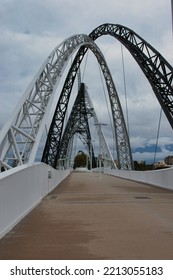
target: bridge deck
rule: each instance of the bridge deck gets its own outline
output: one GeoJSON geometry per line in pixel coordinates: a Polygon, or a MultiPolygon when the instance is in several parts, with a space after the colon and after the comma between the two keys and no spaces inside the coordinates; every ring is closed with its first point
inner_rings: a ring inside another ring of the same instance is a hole
{"type": "Polygon", "coordinates": [[[173,192],[150,186],[102,174],[100,178],[98,173],[90,174],[73,172],[53,192],[44,198],[42,202],[11,231],[5,237],[0,240],[0,259],[173,259],[173,192]]]}

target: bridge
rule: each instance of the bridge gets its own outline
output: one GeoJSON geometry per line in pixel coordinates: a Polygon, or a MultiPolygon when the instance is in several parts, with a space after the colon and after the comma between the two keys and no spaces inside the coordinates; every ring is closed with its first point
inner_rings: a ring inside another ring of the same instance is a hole
{"type": "Polygon", "coordinates": [[[66,259],[74,260],[117,259],[162,259],[172,259],[173,233],[172,217],[173,203],[173,192],[171,191],[149,185],[112,176],[95,172],[91,173],[81,172],[72,172],[63,182],[43,199],[22,221],[0,240],[0,259],[57,259],[61,260],[66,259]]]}
{"type": "MultiPolygon", "coordinates": [[[[87,184],[76,199],[90,201],[88,197],[91,190],[89,186],[91,180],[94,188],[96,175],[99,179],[100,185],[104,182],[108,187],[101,191],[96,186],[95,193],[91,198],[91,203],[96,200],[96,204],[100,205],[99,201],[104,204],[105,199],[110,204],[116,204],[120,196],[120,205],[127,202],[136,203],[136,199],[154,199],[154,203],[159,201],[158,205],[172,205],[172,185],[173,175],[172,168],[156,171],[137,172],[133,170],[133,160],[127,126],[118,94],[112,76],[105,59],[95,40],[101,36],[109,35],[120,41],[127,49],[133,57],[143,72],[150,84],[172,128],[173,126],[173,68],[158,51],[132,30],[124,26],[115,24],[103,24],[91,32],[88,36],[84,34],[75,35],[65,40],[52,51],[25,92],[10,118],[0,132],[0,214],[0,236],[3,240],[0,244],[0,250],[4,242],[8,244],[7,240],[11,229],[16,225],[36,206],[52,197],[62,189],[55,189],[62,184],[65,178],[79,178],[84,179],[87,184]],[[100,67],[106,85],[109,102],[113,136],[116,152],[116,162],[102,129],[102,124],[99,120],[85,83],[81,82],[80,67],[85,56],[89,50],[93,53],[100,67]],[[85,173],[73,173],[72,168],[74,163],[73,152],[75,137],[78,137],[88,153],[86,167],[90,166],[91,172],[85,173]],[[130,184],[129,191],[132,187],[131,197],[124,188],[124,195],[119,189],[109,193],[109,181],[121,184],[130,184]],[[93,145],[92,139],[91,118],[97,133],[98,145],[93,145]],[[64,70],[69,65],[69,70],[61,90],[58,89],[64,70]],[[76,79],[79,87],[75,88],[76,98],[71,99],[76,79]],[[39,148],[41,151],[40,163],[36,161],[39,148]],[[67,62],[76,54],[70,66],[67,62]],[[133,193],[134,185],[140,187],[133,193]],[[155,194],[148,198],[147,192],[155,194]],[[71,112],[68,117],[68,109],[71,108],[71,112]],[[151,190],[147,185],[154,186],[151,190]],[[69,102],[73,103],[71,107],[69,102]],[[145,193],[144,197],[141,192],[145,193]]],[[[167,226],[169,222],[167,220],[165,231],[172,232],[171,227],[167,226]]],[[[66,197],[67,201],[73,201],[73,196],[66,197]]],[[[172,208],[168,208],[168,216],[172,208]]],[[[169,247],[167,243],[165,248],[169,247]]],[[[49,201],[53,203],[53,199],[49,201]]]]}

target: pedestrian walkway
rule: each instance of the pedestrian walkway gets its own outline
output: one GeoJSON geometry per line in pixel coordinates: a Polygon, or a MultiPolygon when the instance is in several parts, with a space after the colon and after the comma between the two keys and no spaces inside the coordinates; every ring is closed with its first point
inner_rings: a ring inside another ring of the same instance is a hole
{"type": "Polygon", "coordinates": [[[41,203],[4,237],[0,241],[0,259],[67,259],[71,260],[118,259],[173,259],[173,192],[155,187],[107,175],[95,173],[82,173],[72,172],[55,190],[43,199],[41,203]]]}

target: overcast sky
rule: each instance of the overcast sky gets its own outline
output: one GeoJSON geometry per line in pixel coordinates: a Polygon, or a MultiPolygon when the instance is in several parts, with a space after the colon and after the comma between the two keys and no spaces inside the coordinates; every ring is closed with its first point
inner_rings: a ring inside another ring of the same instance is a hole
{"type": "MultiPolygon", "coordinates": [[[[9,117],[20,98],[38,70],[51,51],[66,38],[75,34],[88,34],[95,28],[101,24],[106,23],[111,23],[124,25],[132,29],[159,51],[172,66],[173,64],[172,16],[171,13],[171,0],[101,0],[85,0],[87,1],[76,0],[0,0],[0,76],[0,128],[9,117]]],[[[133,155],[134,159],[147,160],[153,158],[153,150],[156,140],[160,107],[156,98],[148,82],[135,62],[127,50],[123,48],[127,96],[130,136],[131,145],[134,151],[133,155]]],[[[124,110],[125,110],[125,101],[122,65],[122,59],[121,44],[114,39],[107,36],[96,41],[103,53],[109,66],[124,110]]],[[[83,80],[88,86],[90,95],[99,117],[100,121],[105,121],[106,109],[105,101],[99,102],[104,99],[104,90],[101,81],[97,63],[90,52],[87,59],[87,64],[83,80]]],[[[173,153],[173,135],[172,130],[163,114],[161,125],[159,141],[160,151],[157,156],[159,159],[173,153]]],[[[109,130],[109,123],[105,129],[109,130]]]]}

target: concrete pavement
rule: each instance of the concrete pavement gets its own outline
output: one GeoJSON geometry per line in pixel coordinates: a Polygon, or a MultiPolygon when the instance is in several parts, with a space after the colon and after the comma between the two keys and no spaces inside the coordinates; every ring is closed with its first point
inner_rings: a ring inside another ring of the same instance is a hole
{"type": "Polygon", "coordinates": [[[75,259],[85,260],[105,259],[173,259],[173,192],[144,184],[126,180],[107,175],[95,173],[81,173],[73,172],[50,194],[43,199],[41,203],[14,228],[4,237],[0,241],[0,259],[75,259]]]}

